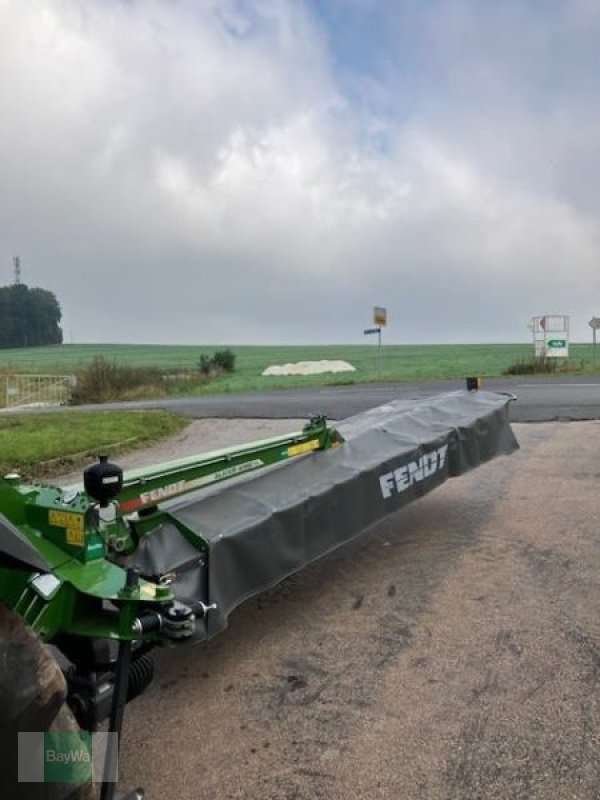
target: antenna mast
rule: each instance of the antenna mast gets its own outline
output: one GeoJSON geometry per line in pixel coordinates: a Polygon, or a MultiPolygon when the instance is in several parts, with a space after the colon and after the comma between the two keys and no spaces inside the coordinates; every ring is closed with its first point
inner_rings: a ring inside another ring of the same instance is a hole
{"type": "Polygon", "coordinates": [[[14,284],[18,286],[21,282],[21,274],[20,257],[16,255],[13,260],[14,266],[14,284]]]}

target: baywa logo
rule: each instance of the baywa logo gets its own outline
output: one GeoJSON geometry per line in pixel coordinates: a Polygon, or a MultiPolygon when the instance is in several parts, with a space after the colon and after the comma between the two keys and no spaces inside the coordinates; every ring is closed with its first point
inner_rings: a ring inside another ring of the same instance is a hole
{"type": "Polygon", "coordinates": [[[18,781],[26,783],[75,783],[82,784],[106,781],[115,783],[118,777],[117,766],[118,739],[116,733],[102,731],[93,733],[82,731],[68,732],[18,732],[18,781]],[[114,757],[108,760],[109,744],[114,757]]]}
{"type": "Polygon", "coordinates": [[[382,494],[384,499],[388,499],[394,494],[402,493],[414,484],[425,480],[443,469],[446,461],[448,445],[446,444],[441,447],[423,455],[418,459],[380,476],[379,481],[382,494]]]}

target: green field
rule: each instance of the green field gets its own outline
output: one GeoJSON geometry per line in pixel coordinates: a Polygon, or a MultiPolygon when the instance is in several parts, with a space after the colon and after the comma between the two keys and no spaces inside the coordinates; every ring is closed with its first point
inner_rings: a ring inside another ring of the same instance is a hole
{"type": "MultiPolygon", "coordinates": [[[[129,365],[162,367],[171,374],[197,367],[201,353],[211,354],[216,350],[230,347],[236,355],[236,370],[234,374],[217,378],[193,391],[214,393],[326,384],[343,384],[378,380],[376,345],[262,346],[212,345],[208,346],[112,345],[67,345],[59,346],[0,350],[0,368],[18,372],[70,374],[98,355],[129,365]],[[320,359],[343,359],[355,366],[357,372],[301,377],[262,378],[261,371],[271,364],[320,359]]],[[[515,360],[531,357],[531,344],[475,344],[469,345],[393,345],[383,347],[381,379],[385,381],[433,380],[447,378],[460,378],[472,374],[490,377],[501,375],[515,360]]],[[[595,372],[592,344],[571,344],[570,368],[578,372],[595,372]]]]}
{"type": "MultiPolygon", "coordinates": [[[[141,446],[176,432],[185,422],[162,412],[95,413],[94,414],[26,416],[0,418],[0,468],[5,472],[16,468],[28,477],[45,477],[86,462],[101,450],[113,453],[141,446]]],[[[188,393],[211,393],[331,384],[345,384],[378,380],[376,346],[353,345],[347,346],[306,346],[290,347],[230,346],[236,355],[236,371],[233,375],[219,377],[196,386],[193,382],[183,382],[179,390],[188,393]],[[262,378],[261,371],[271,364],[320,359],[343,359],[354,365],[357,372],[303,377],[262,378]]],[[[210,354],[227,346],[64,345],[60,346],[0,351],[0,371],[27,372],[42,374],[73,374],[97,355],[128,365],[164,368],[165,373],[174,374],[196,368],[202,353],[210,354]]],[[[514,361],[531,357],[531,345],[427,345],[387,346],[383,348],[382,381],[432,380],[447,378],[461,379],[468,375],[500,376],[514,361]]],[[[570,369],[577,372],[595,372],[592,345],[571,345],[570,369]]]]}

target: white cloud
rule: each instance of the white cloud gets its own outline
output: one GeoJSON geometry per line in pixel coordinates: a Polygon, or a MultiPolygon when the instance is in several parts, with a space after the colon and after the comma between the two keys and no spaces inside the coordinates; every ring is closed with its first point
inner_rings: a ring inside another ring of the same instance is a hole
{"type": "MultiPolygon", "coordinates": [[[[595,147],[600,126],[594,80],[579,80],[587,59],[595,60],[589,29],[600,24],[592,4],[564,3],[559,14],[538,14],[516,3],[495,11],[472,2],[450,2],[430,14],[413,9],[412,25],[428,49],[426,71],[411,78],[417,102],[411,111],[397,92],[410,80],[391,55],[386,73],[364,77],[359,102],[343,91],[331,36],[305,6],[291,0],[242,2],[30,0],[0,0],[0,181],[0,258],[9,279],[11,255],[21,253],[25,280],[56,290],[76,340],[181,341],[357,341],[372,304],[383,301],[390,308],[391,336],[400,340],[525,339],[527,317],[548,310],[572,312],[580,318],[580,337],[600,286],[598,255],[599,159],[595,147]],[[369,112],[365,96],[384,98],[398,113],[369,112]],[[569,55],[563,71],[554,63],[559,52],[569,55]],[[545,80],[560,76],[554,93],[545,80]]],[[[402,16],[390,2],[388,24],[401,35],[402,16]]]]}

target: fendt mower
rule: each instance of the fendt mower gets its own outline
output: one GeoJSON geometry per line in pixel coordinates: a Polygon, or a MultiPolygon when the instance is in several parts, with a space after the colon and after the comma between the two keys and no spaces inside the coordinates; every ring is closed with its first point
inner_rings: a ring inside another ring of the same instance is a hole
{"type": "MultiPolygon", "coordinates": [[[[272,586],[448,479],[518,447],[508,421],[509,396],[488,392],[463,390],[426,398],[393,402],[341,422],[334,430],[322,416],[313,417],[300,432],[125,474],[103,456],[84,472],[83,486],[24,485],[16,472],[0,479],[0,743],[2,762],[0,798],[91,798],[89,775],[78,782],[37,783],[20,743],[25,732],[110,730],[120,734],[126,702],[145,690],[152,678],[152,648],[211,638],[226,626],[229,613],[244,600],[272,586]]],[[[102,800],[115,798],[114,766],[119,736],[109,737],[100,786],[102,800]]],[[[124,796],[141,799],[142,789],[124,796]]]]}

